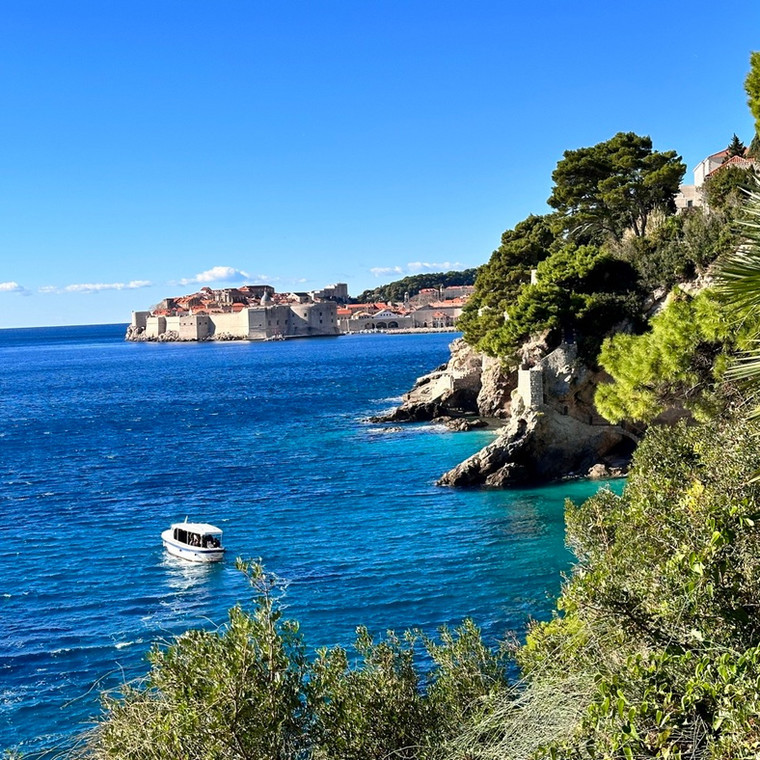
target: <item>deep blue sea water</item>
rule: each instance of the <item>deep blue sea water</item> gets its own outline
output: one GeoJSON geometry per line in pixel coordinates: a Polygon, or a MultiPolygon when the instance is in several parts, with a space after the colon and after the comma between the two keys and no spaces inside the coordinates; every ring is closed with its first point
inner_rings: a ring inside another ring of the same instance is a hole
{"type": "Polygon", "coordinates": [[[287,614],[300,620],[308,647],[351,643],[358,623],[377,633],[419,627],[429,632],[472,615],[491,643],[510,631],[523,632],[529,618],[546,619],[571,558],[564,545],[563,500],[585,498],[599,486],[583,482],[523,491],[463,491],[435,487],[435,478],[489,441],[489,432],[452,433],[433,425],[407,426],[399,433],[365,422],[367,416],[394,406],[416,378],[446,360],[452,335],[367,335],[272,343],[135,344],[123,342],[124,325],[0,331],[0,748],[13,746],[30,753],[63,746],[99,712],[97,693],[146,672],[145,654],[153,641],[168,639],[189,627],[223,623],[228,607],[250,598],[245,581],[233,568],[234,556],[261,557],[267,569],[288,580],[287,614]],[[229,558],[219,565],[199,567],[166,557],[160,544],[160,531],[186,516],[224,527],[229,558]]]}

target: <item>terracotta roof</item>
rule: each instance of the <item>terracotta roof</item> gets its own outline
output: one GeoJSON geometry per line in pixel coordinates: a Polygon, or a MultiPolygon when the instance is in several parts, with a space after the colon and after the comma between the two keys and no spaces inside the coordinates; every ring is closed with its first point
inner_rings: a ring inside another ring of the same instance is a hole
{"type": "Polygon", "coordinates": [[[728,154],[728,148],[726,148],[722,150],[709,156],[708,155],[708,159],[716,159],[724,157],[728,154]]]}
{"type": "Polygon", "coordinates": [[[725,161],[721,166],[732,165],[737,165],[743,168],[753,168],[757,165],[757,161],[741,156],[735,155],[725,161]]]}
{"type": "Polygon", "coordinates": [[[375,304],[367,303],[361,304],[348,304],[344,307],[351,311],[358,311],[365,310],[373,308],[377,308],[375,304]]]}
{"type": "Polygon", "coordinates": [[[730,166],[735,166],[742,169],[758,168],[758,163],[757,161],[740,156],[733,156],[726,160],[720,165],[707,174],[708,177],[712,176],[724,168],[730,166]]]}

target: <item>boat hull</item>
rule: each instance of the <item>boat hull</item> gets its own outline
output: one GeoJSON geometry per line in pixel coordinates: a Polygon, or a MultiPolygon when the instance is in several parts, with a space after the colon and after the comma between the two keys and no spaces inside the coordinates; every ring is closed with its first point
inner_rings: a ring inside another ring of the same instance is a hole
{"type": "Polygon", "coordinates": [[[225,549],[221,547],[217,548],[205,548],[186,545],[176,541],[172,536],[171,530],[162,533],[162,538],[163,544],[167,552],[173,556],[189,561],[205,563],[221,561],[224,556],[225,549]]]}

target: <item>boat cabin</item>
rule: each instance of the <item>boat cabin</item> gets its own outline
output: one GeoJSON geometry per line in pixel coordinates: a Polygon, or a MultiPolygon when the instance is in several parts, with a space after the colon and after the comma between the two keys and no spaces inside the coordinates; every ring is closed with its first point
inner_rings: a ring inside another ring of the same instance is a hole
{"type": "Polygon", "coordinates": [[[176,526],[173,527],[173,537],[177,542],[191,546],[206,548],[221,548],[221,530],[217,533],[207,532],[196,532],[188,529],[184,524],[182,527],[176,526]]]}
{"type": "Polygon", "coordinates": [[[164,546],[169,553],[184,559],[203,562],[218,561],[222,559],[225,551],[222,545],[222,530],[210,524],[185,522],[183,523],[175,523],[161,534],[164,546]]]}

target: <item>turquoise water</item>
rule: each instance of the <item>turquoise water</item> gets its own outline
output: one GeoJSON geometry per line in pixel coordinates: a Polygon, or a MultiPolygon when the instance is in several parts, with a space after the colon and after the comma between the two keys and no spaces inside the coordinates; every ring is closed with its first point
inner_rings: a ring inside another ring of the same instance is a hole
{"type": "Polygon", "coordinates": [[[247,585],[233,567],[234,556],[261,557],[267,569],[288,580],[287,614],[300,620],[308,647],[351,643],[356,625],[365,624],[374,632],[420,627],[431,632],[472,615],[490,641],[524,629],[529,618],[546,619],[571,558],[564,546],[563,499],[582,499],[598,487],[584,482],[524,491],[462,491],[435,487],[435,478],[489,441],[490,432],[452,433],[431,425],[408,426],[398,433],[366,422],[366,417],[394,406],[416,378],[446,360],[451,335],[367,335],[279,343],[131,344],[122,341],[125,325],[0,331],[0,543],[0,748],[13,746],[30,753],[65,746],[98,712],[97,692],[143,674],[148,646],[191,627],[222,623],[228,606],[248,599],[247,585]],[[166,557],[160,545],[160,531],[186,516],[222,526],[230,557],[219,565],[199,567],[166,557]]]}

